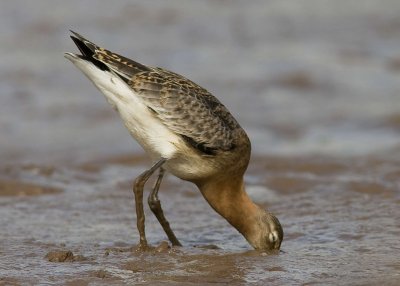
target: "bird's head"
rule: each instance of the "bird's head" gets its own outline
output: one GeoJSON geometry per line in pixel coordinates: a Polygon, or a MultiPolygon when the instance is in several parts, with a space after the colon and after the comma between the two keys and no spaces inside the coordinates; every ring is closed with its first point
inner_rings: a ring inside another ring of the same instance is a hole
{"type": "Polygon", "coordinates": [[[283,239],[283,230],[281,225],[278,219],[272,214],[268,212],[261,208],[260,207],[253,230],[251,234],[247,237],[246,237],[250,244],[257,250],[279,250],[283,239]]]}

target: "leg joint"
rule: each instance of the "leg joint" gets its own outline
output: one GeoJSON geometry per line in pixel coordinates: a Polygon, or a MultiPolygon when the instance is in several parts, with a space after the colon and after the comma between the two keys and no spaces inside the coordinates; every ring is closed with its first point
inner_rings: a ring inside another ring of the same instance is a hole
{"type": "Polygon", "coordinates": [[[158,210],[160,205],[160,202],[158,201],[151,201],[150,200],[149,205],[150,208],[153,212],[158,210]]]}

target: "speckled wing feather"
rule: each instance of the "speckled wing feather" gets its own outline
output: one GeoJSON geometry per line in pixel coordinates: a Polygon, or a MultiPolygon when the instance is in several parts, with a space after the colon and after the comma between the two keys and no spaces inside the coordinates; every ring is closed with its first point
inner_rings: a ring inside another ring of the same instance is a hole
{"type": "Polygon", "coordinates": [[[149,72],[144,72],[134,75],[129,84],[134,90],[143,100],[146,104],[167,127],[174,132],[181,135],[187,142],[204,153],[211,155],[218,151],[227,151],[232,149],[236,146],[234,140],[236,131],[241,128],[236,121],[226,108],[212,95],[206,90],[189,80],[178,74],[159,68],[154,68],[149,72]]]}
{"type": "Polygon", "coordinates": [[[222,103],[206,90],[183,76],[161,68],[154,68],[146,66],[97,46],[75,32],[73,39],[85,57],[91,57],[99,67],[105,66],[124,80],[135,92],[155,115],[172,131],[181,136],[191,145],[205,154],[212,155],[219,151],[228,151],[235,147],[234,137],[242,129],[237,122],[222,103]]]}

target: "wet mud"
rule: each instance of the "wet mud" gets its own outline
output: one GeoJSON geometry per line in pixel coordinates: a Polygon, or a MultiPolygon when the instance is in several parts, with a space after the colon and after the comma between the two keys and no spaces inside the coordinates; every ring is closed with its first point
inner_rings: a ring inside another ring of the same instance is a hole
{"type": "Polygon", "coordinates": [[[72,251],[68,250],[53,250],[49,252],[48,252],[45,257],[49,262],[65,262],[82,261],[86,258],[80,255],[74,255],[74,253],[72,251]]]}
{"type": "Polygon", "coordinates": [[[348,284],[372,284],[384,281],[386,285],[395,285],[400,271],[400,262],[396,253],[400,250],[398,220],[399,216],[400,188],[399,161],[376,158],[333,158],[320,156],[306,157],[253,157],[246,179],[249,194],[260,204],[277,214],[286,233],[280,253],[262,253],[254,251],[240,235],[210,208],[193,185],[168,176],[161,186],[160,197],[167,217],[184,247],[171,247],[158,223],[146,205],[146,229],[151,248],[144,252],[137,249],[138,235],[135,224],[132,184],[133,178],[148,166],[145,157],[131,156],[118,156],[81,165],[53,169],[51,173],[38,171],[47,167],[8,166],[0,171],[0,178],[12,170],[14,183],[6,185],[7,195],[0,196],[1,235],[0,285],[40,284],[87,285],[93,283],[103,285],[135,284],[140,285],[204,285],[211,284],[246,285],[267,283],[272,285],[293,284],[335,284],[344,272],[348,284]],[[17,195],[29,185],[36,186],[40,182],[41,188],[59,188],[59,192],[33,192],[28,196],[17,195]],[[18,179],[25,182],[18,185],[18,179]]]}
{"type": "Polygon", "coordinates": [[[33,196],[47,194],[53,194],[61,192],[62,190],[53,187],[37,185],[37,184],[26,183],[17,181],[0,180],[0,196],[33,196]]]}

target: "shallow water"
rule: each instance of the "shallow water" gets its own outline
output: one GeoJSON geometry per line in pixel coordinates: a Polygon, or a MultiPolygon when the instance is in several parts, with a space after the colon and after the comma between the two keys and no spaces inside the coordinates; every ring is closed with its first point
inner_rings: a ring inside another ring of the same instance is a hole
{"type": "MultiPolygon", "coordinates": [[[[380,160],[375,158],[346,160],[323,157],[286,158],[282,157],[258,157],[253,163],[246,177],[249,192],[252,198],[278,215],[285,231],[285,237],[280,254],[269,255],[252,251],[244,239],[209,207],[194,186],[169,176],[162,184],[161,199],[166,215],[184,247],[171,249],[161,245],[158,249],[145,253],[138,253],[132,248],[138,241],[131,188],[133,178],[147,166],[142,158],[124,156],[123,160],[117,158],[74,167],[10,166],[1,170],[2,183],[30,181],[33,186],[24,188],[24,193],[11,194],[0,192],[0,212],[2,233],[0,274],[5,284],[13,282],[25,284],[49,283],[59,284],[66,283],[84,285],[90,282],[107,285],[125,283],[137,283],[141,285],[202,283],[219,283],[233,285],[259,284],[268,283],[272,285],[293,284],[336,284],[340,281],[353,285],[378,284],[395,285],[399,279],[400,263],[397,253],[400,249],[398,220],[400,199],[399,192],[400,173],[398,167],[399,161],[380,160]],[[53,251],[71,251],[76,258],[63,262],[48,261],[45,256],[53,251]]],[[[155,247],[167,238],[148,209],[146,215],[146,229],[150,243],[155,247]]]]}
{"type": "Polygon", "coordinates": [[[397,285],[400,278],[399,240],[400,198],[400,21],[400,3],[396,0],[372,1],[332,1],[310,0],[286,1],[251,1],[244,6],[238,1],[141,1],[98,2],[94,1],[16,1],[2,1],[0,8],[1,61],[0,70],[0,285],[40,284],[55,285],[115,285],[131,283],[142,285],[212,284],[255,285],[397,285]],[[277,214],[284,228],[285,235],[281,253],[268,255],[252,251],[245,240],[209,207],[194,186],[170,176],[165,179],[160,195],[166,215],[184,247],[170,249],[162,243],[167,238],[151,213],[146,209],[146,228],[149,241],[158,248],[148,253],[137,253],[132,248],[138,241],[131,187],[133,179],[151,163],[130,137],[117,116],[83,75],[61,56],[63,52],[76,50],[69,38],[68,29],[73,29],[103,46],[147,64],[168,68],[185,75],[207,88],[223,101],[246,130],[252,142],[253,156],[246,176],[247,190],[254,200],[277,214]]]}

